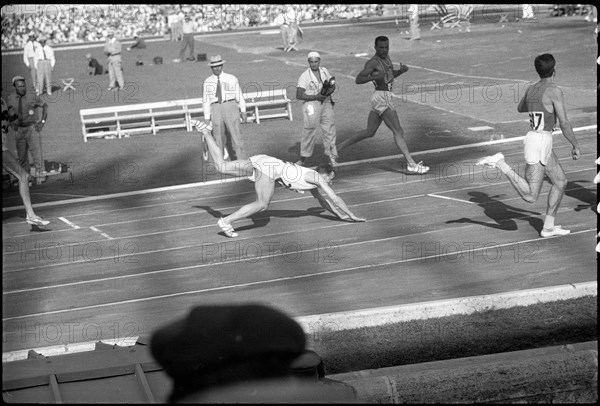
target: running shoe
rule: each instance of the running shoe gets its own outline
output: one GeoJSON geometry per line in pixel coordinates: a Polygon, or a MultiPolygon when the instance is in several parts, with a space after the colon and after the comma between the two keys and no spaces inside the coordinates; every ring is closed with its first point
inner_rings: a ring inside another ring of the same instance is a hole
{"type": "Polygon", "coordinates": [[[26,218],[26,222],[31,225],[44,226],[50,223],[50,221],[44,219],[38,216],[34,216],[36,217],[28,217],[26,218]]]}
{"type": "Polygon", "coordinates": [[[542,229],[540,235],[545,238],[556,236],[561,236],[566,235],[570,233],[570,230],[568,230],[562,229],[560,225],[556,225],[552,230],[542,229]]]}
{"type": "Polygon", "coordinates": [[[238,235],[230,224],[225,224],[222,217],[218,221],[218,225],[222,230],[226,236],[231,238],[239,236],[238,235]]]}
{"type": "Polygon", "coordinates": [[[497,164],[500,160],[504,159],[504,155],[500,152],[501,153],[497,153],[494,155],[485,157],[480,160],[476,163],[477,166],[481,166],[484,165],[489,166],[495,169],[497,164]]]}
{"type": "Polygon", "coordinates": [[[415,164],[408,164],[407,168],[408,172],[418,174],[424,174],[426,173],[431,169],[427,166],[423,165],[423,161],[421,161],[415,164]]]}

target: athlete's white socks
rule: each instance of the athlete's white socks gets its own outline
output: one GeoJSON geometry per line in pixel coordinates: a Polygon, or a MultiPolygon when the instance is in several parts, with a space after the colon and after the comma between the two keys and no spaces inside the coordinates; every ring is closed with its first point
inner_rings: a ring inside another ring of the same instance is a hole
{"type": "Polygon", "coordinates": [[[544,225],[544,229],[549,230],[553,230],[555,225],[554,220],[555,222],[555,218],[554,216],[546,215],[545,218],[544,225]]]}

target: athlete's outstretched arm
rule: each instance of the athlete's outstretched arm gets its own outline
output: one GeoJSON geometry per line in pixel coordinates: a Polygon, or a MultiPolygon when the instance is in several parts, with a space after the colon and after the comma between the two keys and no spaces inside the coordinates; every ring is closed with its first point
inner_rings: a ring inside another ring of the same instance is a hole
{"type": "MultiPolygon", "coordinates": [[[[330,201],[327,201],[331,207],[335,207],[345,215],[346,215],[353,221],[362,222],[366,221],[366,219],[357,216],[349,209],[345,203],[333,190],[325,180],[321,177],[320,177],[318,184],[320,189],[324,191],[330,201]]],[[[339,217],[345,220],[345,216],[343,217],[339,217]]],[[[322,197],[326,199],[323,195],[322,197]]]]}
{"type": "Polygon", "coordinates": [[[348,215],[340,211],[323,196],[320,192],[318,188],[310,190],[312,195],[317,199],[322,207],[328,211],[334,214],[339,218],[343,220],[348,220],[350,219],[348,215]]]}

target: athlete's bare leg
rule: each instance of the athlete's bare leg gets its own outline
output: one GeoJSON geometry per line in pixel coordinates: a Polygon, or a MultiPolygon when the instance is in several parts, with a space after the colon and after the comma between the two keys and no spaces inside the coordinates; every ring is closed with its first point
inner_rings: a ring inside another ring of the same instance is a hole
{"type": "Polygon", "coordinates": [[[548,161],[546,169],[546,174],[552,184],[548,197],[547,208],[546,214],[555,217],[564,194],[568,183],[566,176],[553,150],[552,153],[548,161]]]}
{"type": "Polygon", "coordinates": [[[374,136],[383,120],[375,111],[371,110],[368,116],[367,129],[358,132],[351,137],[347,138],[337,145],[338,153],[343,149],[358,142],[363,140],[374,136]]]}
{"type": "Polygon", "coordinates": [[[389,108],[384,111],[381,117],[386,125],[393,133],[395,142],[398,147],[399,148],[409,164],[416,164],[416,163],[410,154],[409,150],[404,138],[404,132],[400,124],[398,116],[396,111],[389,108]]]}
{"type": "Polygon", "coordinates": [[[536,202],[539,196],[545,173],[545,167],[539,162],[535,164],[527,164],[525,171],[525,178],[521,177],[511,166],[507,164],[505,160],[501,159],[496,164],[499,169],[505,174],[512,185],[522,198],[526,201],[530,203],[536,202]]]}
{"type": "Polygon", "coordinates": [[[263,211],[267,209],[274,193],[275,185],[274,180],[266,176],[256,176],[255,189],[257,196],[255,201],[245,205],[230,215],[223,218],[224,224],[230,224],[235,221],[248,217],[256,213],[263,211]]]}
{"type": "Polygon", "coordinates": [[[223,155],[223,151],[217,144],[211,132],[206,130],[202,132],[210,152],[210,154],[218,172],[226,175],[243,176],[250,176],[253,172],[253,167],[250,160],[245,160],[225,161],[223,155]]]}

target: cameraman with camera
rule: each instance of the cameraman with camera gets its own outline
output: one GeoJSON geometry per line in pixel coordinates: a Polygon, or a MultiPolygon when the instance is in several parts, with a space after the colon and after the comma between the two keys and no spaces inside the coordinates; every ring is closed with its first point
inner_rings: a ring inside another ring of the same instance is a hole
{"type": "Polygon", "coordinates": [[[327,69],[320,67],[320,56],[318,52],[313,51],[308,54],[309,68],[303,72],[298,81],[296,98],[303,101],[303,119],[304,127],[301,139],[300,161],[295,162],[299,165],[304,165],[307,158],[312,157],[317,129],[321,127],[324,148],[324,152],[329,158],[330,163],[335,167],[337,164],[336,133],[333,108],[334,102],[331,95],[336,91],[335,78],[330,75],[327,69]]]}

